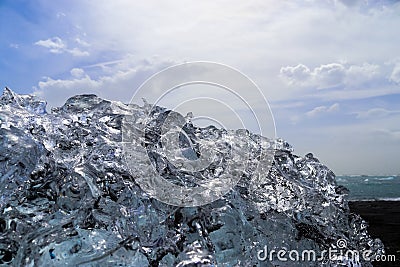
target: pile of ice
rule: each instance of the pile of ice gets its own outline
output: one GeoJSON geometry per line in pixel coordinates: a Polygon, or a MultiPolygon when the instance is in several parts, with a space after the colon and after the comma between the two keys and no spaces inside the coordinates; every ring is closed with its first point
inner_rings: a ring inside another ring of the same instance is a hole
{"type": "MultiPolygon", "coordinates": [[[[263,138],[245,131],[225,131],[213,127],[199,128],[188,122],[185,129],[192,141],[212,138],[222,144],[217,163],[200,172],[189,174],[177,168],[157,149],[160,144],[159,122],[169,111],[158,106],[151,114],[153,129],[143,144],[160,174],[171,182],[188,184],[192,175],[204,180],[220,176],[232,159],[222,150],[227,149],[228,136],[247,135],[251,143],[251,156],[247,168],[239,172],[241,179],[234,189],[217,201],[198,207],[178,207],[165,204],[149,196],[140,186],[127,166],[121,142],[121,126],[124,116],[134,116],[139,129],[148,108],[105,100],[93,95],[79,95],[71,98],[61,107],[46,113],[46,103],[30,95],[18,95],[6,88],[0,101],[0,263],[16,266],[306,266],[339,266],[358,263],[345,255],[341,249],[369,251],[371,259],[384,253],[382,242],[369,236],[366,222],[349,210],[346,198],[347,190],[337,185],[334,174],[311,154],[301,157],[294,155],[291,146],[282,140],[274,140],[275,154],[271,169],[264,173],[251,168],[262,161],[259,151],[263,138]],[[271,259],[259,251],[266,249],[271,250],[301,251],[312,250],[322,258],[316,261],[292,261],[286,253],[287,261],[279,260],[276,253],[271,259]],[[339,257],[333,258],[321,252],[329,249],[338,251],[339,257]]],[[[360,256],[359,265],[372,266],[360,256]]]]}

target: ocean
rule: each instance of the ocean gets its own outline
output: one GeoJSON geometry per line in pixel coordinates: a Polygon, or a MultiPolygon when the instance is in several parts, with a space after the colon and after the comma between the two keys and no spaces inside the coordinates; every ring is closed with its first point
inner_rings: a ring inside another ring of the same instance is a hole
{"type": "Polygon", "coordinates": [[[337,176],[336,179],[337,183],[344,186],[350,190],[349,196],[349,200],[354,201],[370,201],[379,200],[396,201],[400,201],[400,175],[388,176],[377,176],[355,175],[349,176],[337,176]]]}

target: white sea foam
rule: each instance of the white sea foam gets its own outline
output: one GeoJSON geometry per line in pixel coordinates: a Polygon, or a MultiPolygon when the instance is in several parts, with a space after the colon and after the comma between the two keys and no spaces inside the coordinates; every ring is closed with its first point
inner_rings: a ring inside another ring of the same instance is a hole
{"type": "Polygon", "coordinates": [[[376,180],[383,181],[392,180],[395,178],[392,176],[388,176],[390,177],[386,177],[376,178],[376,180]]]}

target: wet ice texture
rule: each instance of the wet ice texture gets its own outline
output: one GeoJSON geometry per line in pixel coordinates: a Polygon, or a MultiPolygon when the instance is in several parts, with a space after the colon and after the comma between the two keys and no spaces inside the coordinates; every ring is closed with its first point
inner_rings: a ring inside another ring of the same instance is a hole
{"type": "MultiPolygon", "coordinates": [[[[257,260],[257,251],[267,245],[269,249],[313,249],[317,252],[335,247],[337,239],[346,239],[348,249],[372,250],[374,255],[383,254],[383,245],[379,239],[372,239],[367,232],[367,224],[357,215],[349,212],[346,197],[346,189],[336,185],[334,174],[311,154],[301,157],[294,155],[291,147],[283,140],[275,140],[276,151],[272,168],[268,173],[253,167],[261,161],[258,149],[264,139],[246,132],[228,133],[213,127],[199,129],[189,123],[186,130],[193,134],[191,141],[214,138],[223,146],[227,134],[247,134],[251,140],[251,158],[238,185],[221,199],[204,206],[192,208],[180,208],[164,204],[148,196],[135,181],[135,176],[128,172],[121,144],[121,122],[124,116],[134,116],[139,127],[148,107],[130,106],[101,99],[93,95],[73,96],[61,107],[46,113],[45,103],[32,96],[18,95],[6,89],[0,99],[0,263],[17,266],[271,266],[279,264],[283,266],[336,266],[341,262],[329,260],[325,263],[262,261],[257,260]]],[[[158,150],[160,136],[157,121],[167,110],[159,108],[153,113],[154,131],[144,142],[159,173],[173,183],[190,185],[190,174],[175,168],[158,150]]],[[[231,159],[222,151],[217,161],[207,170],[193,174],[196,179],[205,180],[219,177],[231,159]]],[[[370,263],[362,262],[362,266],[371,266],[370,263]]]]}

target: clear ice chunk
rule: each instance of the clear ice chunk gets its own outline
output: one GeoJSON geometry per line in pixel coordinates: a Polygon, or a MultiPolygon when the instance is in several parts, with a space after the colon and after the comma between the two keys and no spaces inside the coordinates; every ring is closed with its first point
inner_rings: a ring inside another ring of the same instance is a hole
{"type": "MultiPolygon", "coordinates": [[[[212,164],[203,169],[179,169],[168,159],[162,145],[162,118],[169,114],[168,110],[157,106],[148,122],[146,116],[151,105],[145,103],[143,107],[105,100],[93,95],[81,95],[70,98],[64,105],[47,113],[45,103],[31,95],[22,96],[6,89],[0,99],[0,263],[15,266],[265,266],[283,265],[277,258],[263,262],[257,258],[258,251],[266,246],[272,249],[311,250],[320,251],[337,247],[336,240],[346,240],[348,249],[371,250],[373,257],[383,254],[384,248],[381,240],[371,238],[367,231],[367,224],[361,217],[349,211],[345,188],[336,185],[334,173],[310,154],[302,157],[293,154],[293,148],[282,139],[273,140],[243,131],[228,132],[214,127],[198,128],[190,122],[190,113],[186,118],[185,130],[188,135],[172,141],[182,147],[182,153],[171,151],[170,155],[197,160],[211,142],[219,148],[212,156],[212,164]],[[210,183],[225,175],[229,167],[239,166],[229,151],[234,144],[239,150],[242,145],[249,146],[250,156],[245,170],[235,173],[241,178],[235,188],[221,198],[207,205],[189,208],[170,206],[156,200],[140,188],[138,182],[153,165],[164,179],[175,185],[195,186],[199,183],[210,183]],[[122,146],[122,120],[128,117],[134,127],[127,134],[133,136],[144,129],[145,123],[149,128],[145,138],[134,139],[132,146],[145,146],[150,161],[140,161],[142,154],[132,155],[131,160],[137,160],[137,173],[128,172],[122,146]],[[273,159],[264,158],[261,148],[274,149],[275,155],[273,159]],[[251,140],[245,144],[238,141],[246,137],[251,140]],[[271,169],[265,168],[269,164],[273,164],[271,169]]],[[[285,266],[339,266],[349,260],[334,261],[324,258],[325,262],[285,262],[285,266]]],[[[361,259],[359,265],[373,266],[361,259]]]]}

